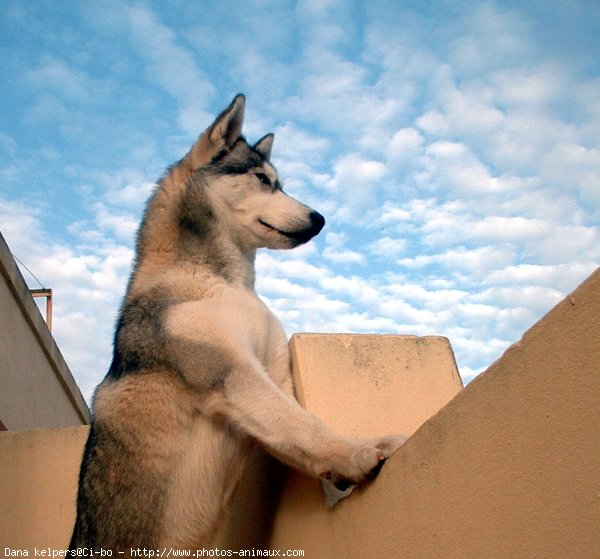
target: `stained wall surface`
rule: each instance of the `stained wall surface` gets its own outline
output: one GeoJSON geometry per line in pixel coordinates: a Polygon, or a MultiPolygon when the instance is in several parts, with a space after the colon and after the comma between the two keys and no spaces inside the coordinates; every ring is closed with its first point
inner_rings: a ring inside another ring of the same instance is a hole
{"type": "Polygon", "coordinates": [[[533,327],[495,363],[417,430],[405,446],[387,462],[377,480],[328,511],[306,481],[292,475],[278,508],[271,545],[275,549],[305,549],[307,557],[332,558],[386,558],[435,559],[440,558],[589,559],[600,554],[600,269],[533,327]]]}

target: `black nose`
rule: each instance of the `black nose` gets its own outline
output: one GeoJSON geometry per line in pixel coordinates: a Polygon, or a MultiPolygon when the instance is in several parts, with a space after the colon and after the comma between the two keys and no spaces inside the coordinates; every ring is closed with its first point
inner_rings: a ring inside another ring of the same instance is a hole
{"type": "Polygon", "coordinates": [[[317,235],[321,231],[325,224],[325,220],[323,216],[312,209],[308,216],[310,223],[304,229],[291,232],[279,232],[281,233],[293,241],[292,246],[297,246],[305,243],[317,235]]]}
{"type": "Polygon", "coordinates": [[[309,217],[311,224],[311,232],[313,236],[316,236],[323,228],[325,224],[325,218],[319,213],[313,210],[309,215],[309,217]]]}

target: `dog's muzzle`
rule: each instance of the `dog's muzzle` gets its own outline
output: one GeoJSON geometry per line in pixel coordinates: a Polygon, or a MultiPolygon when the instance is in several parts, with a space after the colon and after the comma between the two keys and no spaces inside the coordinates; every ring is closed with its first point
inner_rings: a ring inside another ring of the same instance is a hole
{"type": "Polygon", "coordinates": [[[325,224],[325,219],[322,215],[312,209],[308,217],[309,217],[310,224],[303,229],[291,231],[285,231],[277,228],[261,219],[258,220],[263,226],[291,240],[294,247],[307,242],[314,237],[321,231],[325,224]]]}
{"type": "Polygon", "coordinates": [[[306,229],[285,235],[299,244],[304,244],[314,237],[318,235],[325,225],[325,218],[319,213],[314,210],[309,214],[310,224],[306,229]]]}

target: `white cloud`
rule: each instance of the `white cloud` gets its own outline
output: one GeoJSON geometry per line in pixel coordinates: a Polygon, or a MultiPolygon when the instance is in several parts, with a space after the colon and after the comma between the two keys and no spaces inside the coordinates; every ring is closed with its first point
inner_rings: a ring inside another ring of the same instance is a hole
{"type": "Polygon", "coordinates": [[[326,238],[327,245],[323,252],[323,257],[332,262],[339,264],[363,264],[365,259],[363,254],[345,247],[348,237],[345,233],[327,233],[326,238]]]}
{"type": "Polygon", "coordinates": [[[113,185],[103,198],[109,203],[130,208],[139,208],[145,204],[157,184],[141,180],[140,182],[134,183],[127,183],[124,187],[116,188],[113,185]]]}
{"type": "Polygon", "coordinates": [[[387,171],[385,165],[379,161],[367,159],[356,153],[352,153],[342,157],[335,162],[333,177],[327,186],[337,201],[339,208],[335,216],[344,220],[353,217],[364,217],[364,212],[372,208],[378,197],[373,195],[382,190],[382,183],[387,171]]]}
{"type": "Polygon", "coordinates": [[[576,196],[580,195],[587,204],[592,215],[600,220],[600,148],[588,148],[578,143],[558,143],[544,154],[541,160],[540,171],[540,176],[549,183],[572,191],[576,196]]]}
{"type": "Polygon", "coordinates": [[[309,282],[314,281],[316,282],[327,273],[323,267],[317,266],[312,264],[309,259],[315,252],[314,244],[309,244],[295,249],[291,253],[283,252],[259,251],[256,258],[256,269],[258,273],[258,281],[264,276],[280,277],[287,278],[293,278],[297,281],[309,282]]]}
{"type": "Polygon", "coordinates": [[[481,2],[464,11],[456,24],[450,28],[454,35],[447,46],[449,61],[452,65],[468,75],[480,75],[494,69],[515,65],[515,61],[527,60],[536,56],[535,47],[531,41],[532,33],[531,24],[520,10],[511,10],[496,2],[481,2]]]}
{"type": "Polygon", "coordinates": [[[520,286],[506,285],[504,286],[491,287],[471,296],[473,301],[492,305],[506,310],[515,308],[522,309],[531,309],[537,314],[543,313],[556,304],[561,297],[561,292],[553,287],[548,287],[537,285],[526,285],[520,286]]]}
{"type": "Polygon", "coordinates": [[[37,89],[42,89],[47,92],[51,91],[69,100],[86,103],[90,101],[93,97],[94,89],[95,84],[89,75],[81,70],[74,67],[65,61],[54,56],[44,54],[41,57],[38,67],[33,70],[29,70],[25,75],[25,79],[37,89]]]}
{"type": "Polygon", "coordinates": [[[420,255],[410,258],[403,258],[398,261],[401,266],[417,269],[429,266],[440,266],[450,274],[467,274],[473,280],[481,281],[495,270],[501,269],[512,264],[515,257],[514,251],[505,246],[486,245],[470,249],[460,246],[437,254],[427,255],[420,255]]]}
{"type": "Polygon", "coordinates": [[[191,134],[196,134],[207,126],[212,121],[212,115],[202,110],[215,93],[215,88],[211,81],[199,68],[191,51],[180,45],[177,35],[168,27],[160,22],[155,12],[141,5],[123,7],[123,11],[126,15],[133,43],[147,62],[147,76],[181,104],[179,111],[178,124],[185,131],[191,134]]]}
{"type": "Polygon", "coordinates": [[[360,305],[367,306],[378,305],[381,299],[381,294],[374,283],[364,278],[355,276],[347,277],[332,274],[320,279],[319,287],[329,293],[344,297],[344,299],[349,300],[355,305],[360,305]]]}
{"type": "Polygon", "coordinates": [[[554,104],[560,98],[566,95],[570,98],[573,87],[570,77],[566,75],[562,66],[555,64],[545,64],[532,68],[511,68],[492,74],[490,78],[494,86],[496,96],[499,102],[508,107],[517,107],[521,109],[529,106],[535,110],[540,107],[554,104]]]}
{"type": "Polygon", "coordinates": [[[332,262],[343,265],[346,264],[363,264],[365,259],[364,255],[358,252],[351,250],[338,250],[327,247],[323,252],[324,258],[332,262]]]}
{"type": "Polygon", "coordinates": [[[415,128],[409,127],[403,128],[394,133],[387,148],[387,160],[394,166],[400,165],[403,166],[414,164],[416,159],[423,153],[424,139],[421,133],[415,128]]]}
{"type": "Polygon", "coordinates": [[[575,288],[580,281],[593,272],[598,265],[587,261],[586,263],[552,265],[534,264],[518,264],[499,269],[490,273],[486,279],[486,283],[490,285],[512,285],[521,286],[525,285],[542,286],[558,289],[564,293],[575,288]]]}
{"type": "Polygon", "coordinates": [[[439,190],[443,191],[449,188],[454,195],[462,196],[467,195],[484,196],[490,192],[504,190],[513,186],[513,181],[508,181],[492,176],[487,166],[472,153],[469,147],[462,143],[442,141],[438,141],[429,145],[426,150],[429,159],[426,164],[427,170],[419,175],[419,182],[423,184],[427,183],[433,185],[439,190]]]}
{"type": "Polygon", "coordinates": [[[369,244],[369,248],[372,254],[381,258],[388,259],[395,259],[406,251],[407,243],[407,239],[397,238],[393,238],[385,236],[369,244]]]}
{"type": "Polygon", "coordinates": [[[39,222],[40,210],[30,205],[26,205],[0,197],[0,222],[2,225],[2,232],[6,239],[14,239],[20,248],[28,247],[27,252],[32,249],[27,246],[31,243],[36,247],[43,237],[42,230],[39,222]]]}
{"type": "MultiPolygon", "coordinates": [[[[385,201],[376,224],[382,225],[386,225],[409,222],[412,218],[412,214],[409,210],[397,207],[393,203],[385,201]]],[[[416,201],[412,200],[410,204],[414,207],[416,201]]],[[[418,201],[424,203],[428,203],[425,201],[418,201]]]]}
{"type": "Polygon", "coordinates": [[[72,117],[66,103],[60,98],[54,94],[45,92],[39,95],[35,100],[31,106],[27,107],[27,113],[24,117],[25,123],[30,126],[35,126],[40,123],[63,123],[60,127],[64,129],[64,123],[68,121],[69,117],[72,117]]]}
{"type": "Polygon", "coordinates": [[[463,290],[446,288],[443,286],[438,287],[434,286],[424,286],[419,284],[411,283],[405,280],[396,283],[391,283],[385,288],[391,297],[400,297],[411,301],[415,304],[421,305],[431,310],[444,310],[449,308],[468,298],[469,293],[463,290]]]}
{"type": "Polygon", "coordinates": [[[306,162],[313,165],[323,165],[331,145],[331,141],[323,136],[312,134],[290,122],[275,128],[275,136],[276,154],[277,158],[294,161],[306,162]]]}
{"type": "Polygon", "coordinates": [[[430,134],[440,136],[461,134],[468,138],[479,137],[494,133],[501,125],[505,117],[504,113],[495,105],[494,90],[488,86],[484,86],[480,83],[456,85],[457,79],[448,65],[441,64],[433,76],[431,86],[434,97],[434,108],[417,120],[417,124],[430,134]]]}
{"type": "Polygon", "coordinates": [[[97,203],[94,208],[95,212],[95,218],[96,226],[101,230],[110,235],[111,234],[121,241],[131,242],[139,226],[139,218],[133,215],[121,213],[117,214],[113,210],[102,203],[97,203]]]}

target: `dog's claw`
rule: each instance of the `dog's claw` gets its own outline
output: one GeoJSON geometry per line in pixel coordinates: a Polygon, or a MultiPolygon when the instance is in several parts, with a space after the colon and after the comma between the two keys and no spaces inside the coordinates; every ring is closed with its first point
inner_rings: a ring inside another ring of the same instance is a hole
{"type": "Polygon", "coordinates": [[[339,480],[335,482],[334,481],[334,486],[340,491],[345,491],[353,484],[347,480],[339,480]]]}
{"type": "Polygon", "coordinates": [[[371,480],[377,477],[383,466],[387,460],[386,458],[382,458],[378,463],[367,475],[367,479],[371,480]]]}

